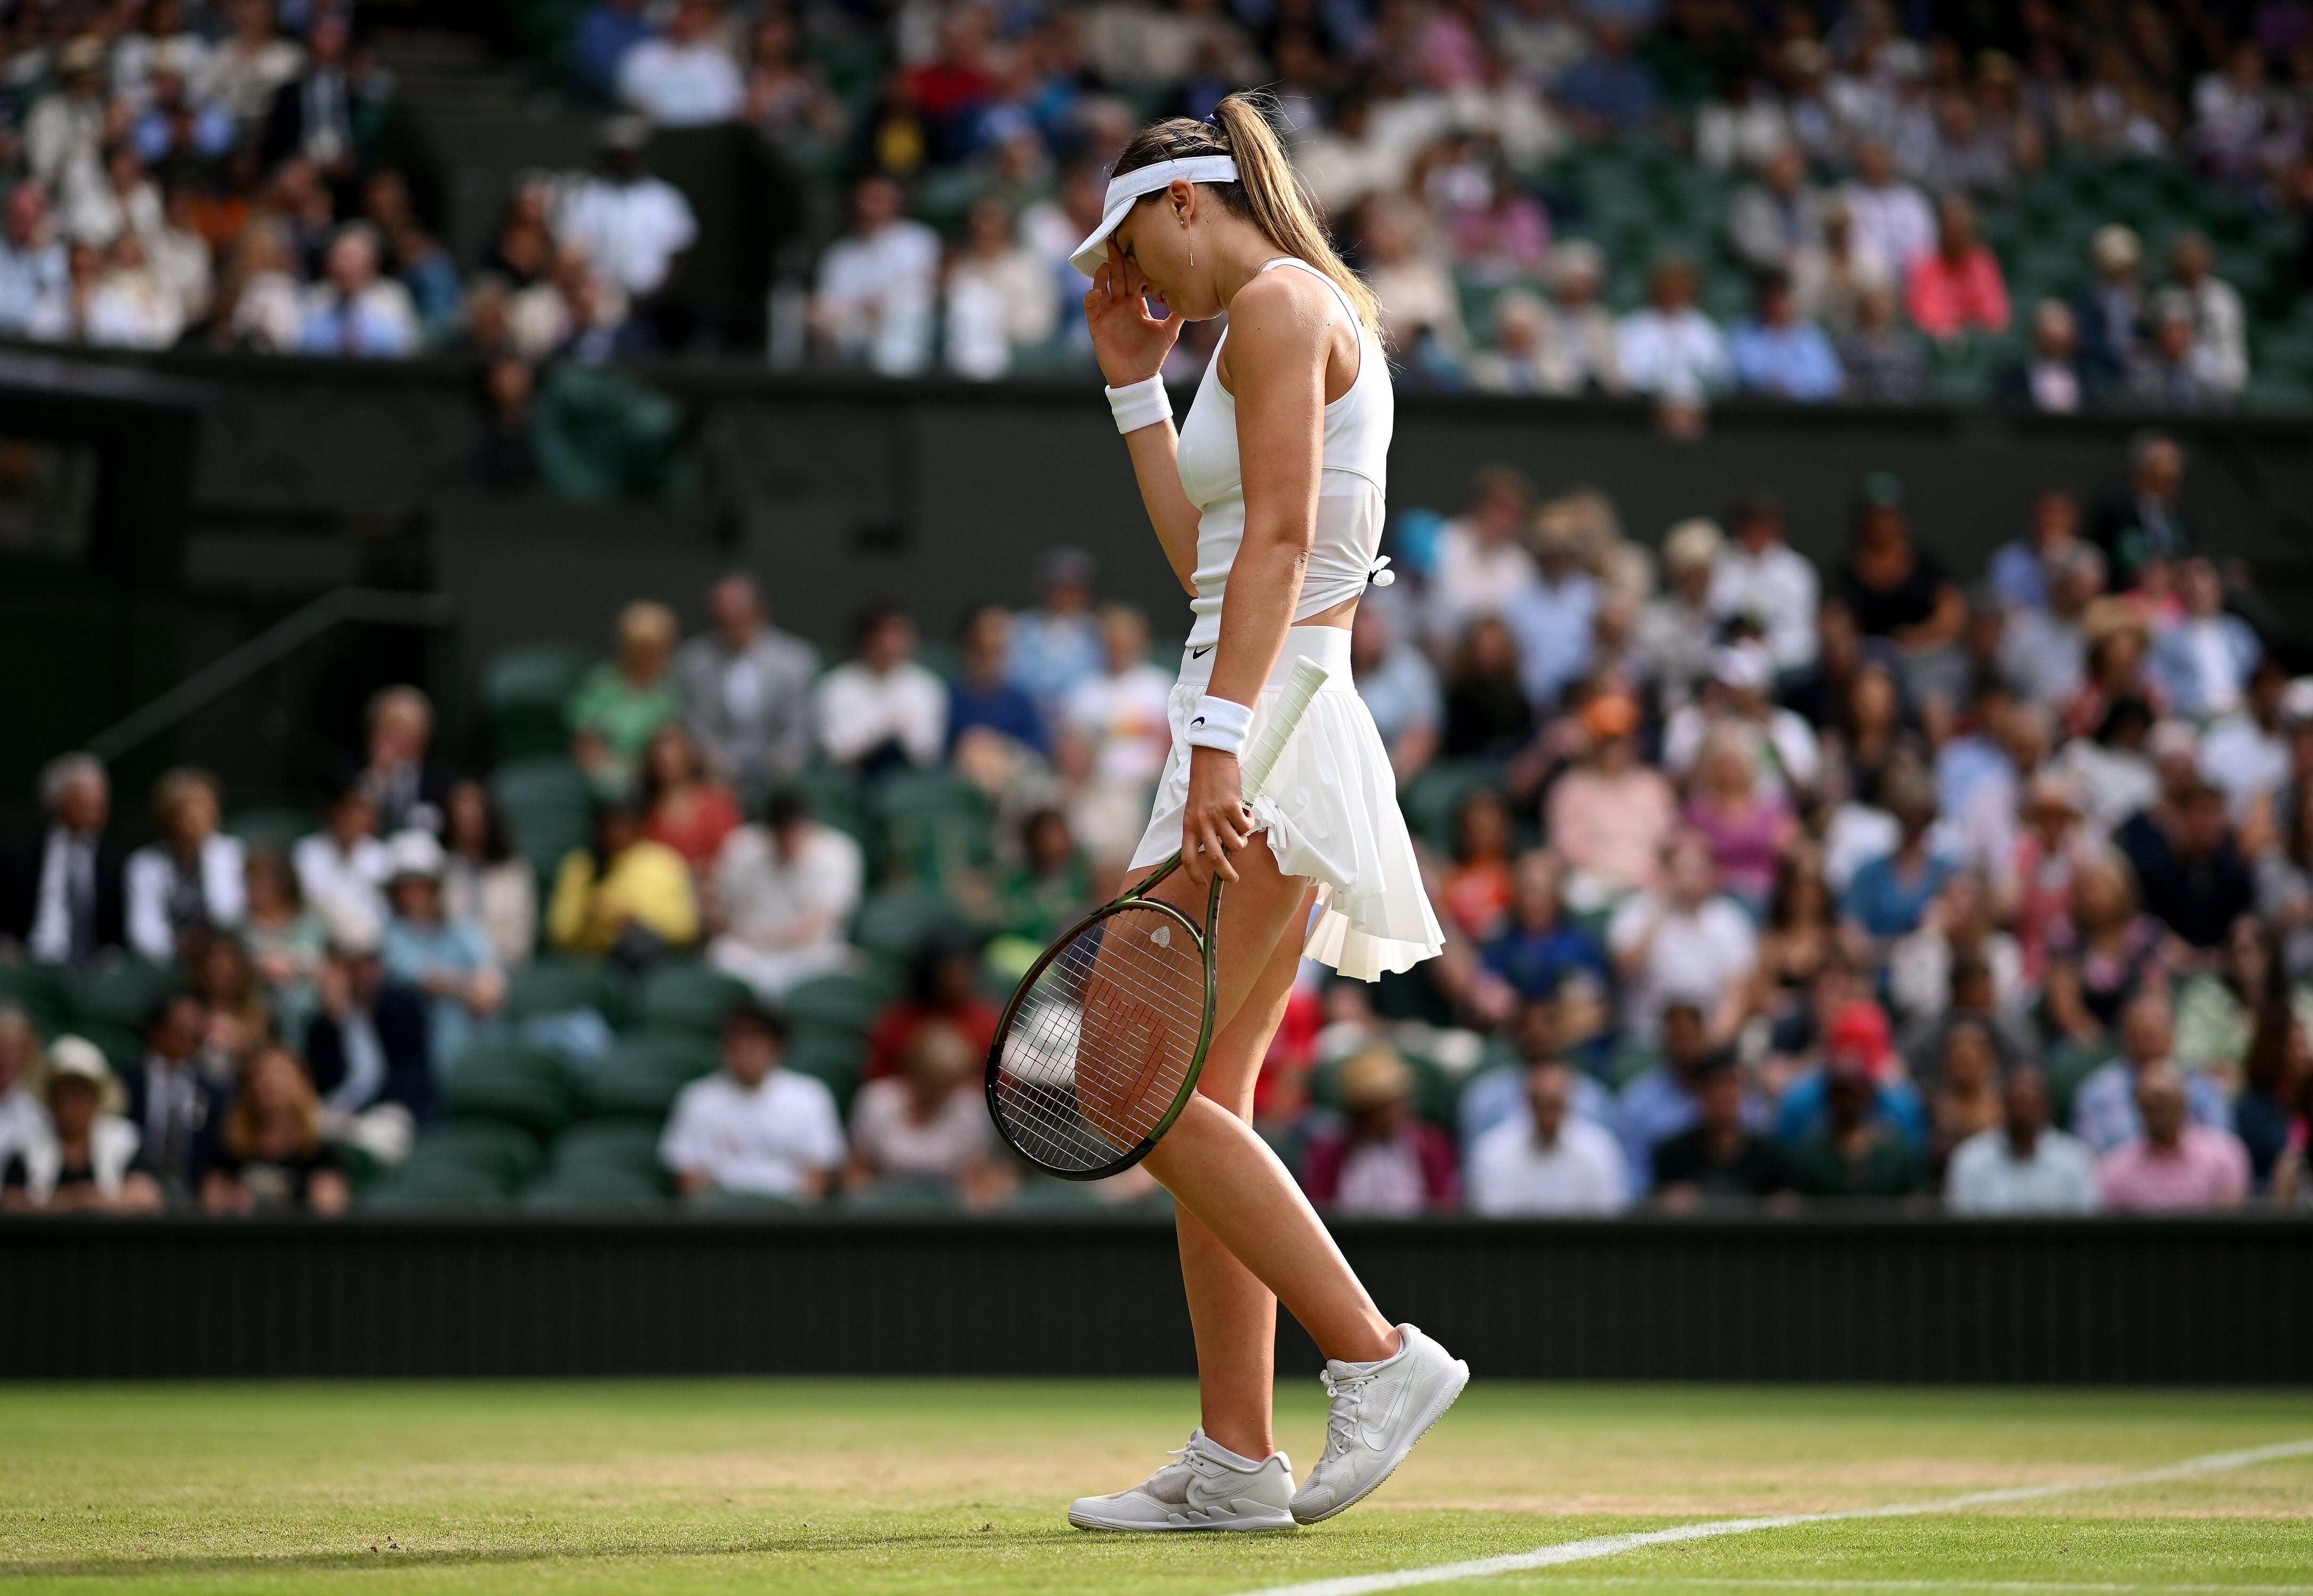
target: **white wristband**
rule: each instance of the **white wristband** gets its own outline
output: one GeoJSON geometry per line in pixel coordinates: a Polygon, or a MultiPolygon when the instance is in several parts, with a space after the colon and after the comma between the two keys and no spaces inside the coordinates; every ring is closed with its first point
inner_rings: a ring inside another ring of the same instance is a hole
{"type": "Polygon", "coordinates": [[[1206,693],[1200,698],[1184,738],[1191,746],[1207,747],[1236,755],[1247,737],[1253,716],[1251,707],[1206,693]]]}
{"type": "Polygon", "coordinates": [[[1140,382],[1123,387],[1104,387],[1119,432],[1125,435],[1173,419],[1173,411],[1161,372],[1140,382]]]}

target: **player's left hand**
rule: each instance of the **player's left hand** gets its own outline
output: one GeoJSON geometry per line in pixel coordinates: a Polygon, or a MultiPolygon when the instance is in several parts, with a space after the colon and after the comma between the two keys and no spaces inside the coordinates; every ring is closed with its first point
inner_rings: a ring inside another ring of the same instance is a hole
{"type": "Polygon", "coordinates": [[[1205,890],[1216,873],[1232,884],[1240,878],[1230,854],[1252,842],[1253,816],[1242,800],[1242,776],[1237,757],[1215,748],[1195,747],[1191,750],[1190,783],[1184,815],[1182,855],[1183,870],[1195,886],[1205,890]]]}

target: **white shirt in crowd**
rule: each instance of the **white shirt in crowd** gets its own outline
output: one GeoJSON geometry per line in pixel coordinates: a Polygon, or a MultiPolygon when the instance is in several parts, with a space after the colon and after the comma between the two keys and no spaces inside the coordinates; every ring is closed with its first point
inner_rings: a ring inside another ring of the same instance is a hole
{"type": "Polygon", "coordinates": [[[556,219],[557,235],[581,250],[596,269],[630,296],[642,297],[655,292],[666,280],[673,257],[695,242],[699,229],[692,209],[680,190],[656,177],[643,173],[627,183],[594,176],[576,185],[560,203],[556,219]]]}
{"type": "MultiPolygon", "coordinates": [[[[169,909],[177,877],[174,857],[164,843],[155,842],[134,851],[124,863],[124,884],[128,938],[132,949],[141,957],[164,963],[174,959],[178,949],[169,909]]],[[[208,923],[220,928],[237,927],[245,916],[244,849],[239,839],[217,833],[204,840],[198,865],[199,882],[208,923]]]]}
{"type": "Polygon", "coordinates": [[[777,1068],[752,1091],[723,1071],[689,1084],[679,1096],[659,1145],[660,1161],[677,1173],[705,1176],[717,1189],[784,1196],[807,1195],[806,1177],[811,1171],[833,1170],[845,1160],[846,1146],[834,1100],[827,1087],[815,1078],[777,1068]]]}
{"type": "Polygon", "coordinates": [[[953,1091],[928,1123],[917,1124],[909,1118],[910,1087],[897,1077],[866,1082],[855,1101],[852,1116],[852,1143],[878,1177],[919,1180],[953,1180],[996,1151],[993,1131],[981,1093],[975,1088],[953,1091]]]}
{"type": "Polygon", "coordinates": [[[658,125],[669,127],[699,126],[726,121],[736,115],[744,99],[744,84],[736,65],[726,52],[708,42],[683,43],[655,37],[635,44],[620,61],[616,84],[619,99],[658,125]]]}
{"type": "Polygon", "coordinates": [[[1706,604],[1711,613],[1722,621],[1748,612],[1763,618],[1766,628],[1764,640],[1779,672],[1805,669],[1816,660],[1820,591],[1818,576],[1812,562],[1778,538],[1755,555],[1739,542],[1731,542],[1722,548],[1715,560],[1706,604]]]}
{"type": "Polygon", "coordinates": [[[2085,1142],[2053,1127],[2040,1132],[2029,1158],[2018,1159],[2005,1128],[1995,1126],[1967,1138],[1955,1151],[1947,1175],[1944,1203],[1952,1212],[1976,1214],[2083,1213],[2095,1210],[2099,1201],[2094,1158],[2085,1142]]]}
{"type": "Polygon", "coordinates": [[[1623,317],[1617,329],[1618,359],[1623,381],[1634,391],[1664,398],[1692,401],[1728,384],[1732,375],[1731,356],[1724,336],[1709,317],[1692,306],[1668,315],[1649,305],[1623,317]]]}
{"type": "Polygon", "coordinates": [[[1936,229],[1933,215],[1924,196],[1917,188],[1897,180],[1876,188],[1859,182],[1848,184],[1841,190],[1851,217],[1851,238],[1859,248],[1869,249],[1900,273],[1906,272],[1912,260],[1935,247],[1936,229]]]}
{"type": "Polygon", "coordinates": [[[1613,1133],[1569,1112],[1561,1121],[1553,1144],[1542,1147],[1531,1122],[1522,1117],[1508,1119],[1482,1134],[1471,1150],[1465,1183],[1468,1204],[1474,1212],[1488,1215],[1614,1212],[1624,1205],[1627,1194],[1624,1155],[1613,1133]]]}
{"type": "Polygon", "coordinates": [[[945,736],[947,692],[938,675],[910,660],[880,675],[856,660],[830,670],[814,690],[814,719],[822,746],[831,763],[851,764],[885,744],[896,741],[912,763],[927,766],[938,763],[945,736]]]}
{"type": "Polygon", "coordinates": [[[1539,576],[1532,554],[1513,537],[1489,548],[1465,518],[1447,522],[1439,533],[1438,567],[1429,595],[1432,637],[1449,646],[1456,644],[1469,622],[1482,614],[1501,614],[1514,596],[1535,585],[1539,576]]]}
{"type": "Polygon", "coordinates": [[[22,1080],[0,1094],[0,1168],[4,1168],[11,1157],[24,1152],[52,1139],[53,1131],[47,1109],[22,1080]]]}
{"type": "Polygon", "coordinates": [[[101,841],[99,833],[75,832],[60,824],[52,824],[46,835],[38,880],[38,895],[25,948],[35,963],[61,964],[73,960],[73,901],[75,895],[92,921],[97,893],[95,860],[101,841]]]}
{"type": "Polygon", "coordinates": [[[793,950],[817,944],[841,944],[844,928],[861,895],[865,869],[858,843],[842,831],[814,822],[805,822],[802,839],[792,858],[782,859],[768,830],[760,824],[743,825],[721,845],[714,868],[714,886],[732,938],[762,949],[793,950]],[[821,928],[816,935],[805,934],[815,924],[821,928]]]}
{"type": "Polygon", "coordinates": [[[2291,759],[2288,745],[2281,736],[2266,731],[2251,715],[2235,713],[2210,727],[2200,745],[2199,765],[2203,777],[2224,792],[2236,816],[2245,814],[2256,800],[2276,792],[2290,778],[2291,759]]]}
{"type": "Polygon", "coordinates": [[[1107,781],[1138,784],[1154,783],[1161,773],[1172,745],[1167,706],[1174,680],[1156,666],[1141,662],[1119,674],[1102,673],[1078,682],[1063,701],[1061,719],[1069,731],[1087,740],[1094,751],[1095,777],[1107,781]]]}
{"type": "Polygon", "coordinates": [[[350,851],[342,851],[330,833],[321,831],[301,839],[292,849],[292,860],[304,898],[318,908],[333,904],[382,928],[387,909],[383,887],[391,869],[391,855],[384,842],[374,837],[360,838],[350,851]]]}
{"type": "Polygon", "coordinates": [[[1644,967],[1637,979],[1624,983],[1624,1026],[1627,1033],[1649,1045],[1659,1039],[1663,1008],[1675,998],[1693,1001],[1709,1016],[1717,1011],[1728,983],[1749,975],[1756,964],[1755,932],[1751,919],[1734,901],[1723,895],[1711,897],[1692,913],[1681,910],[1661,895],[1643,892],[1626,900],[1609,922],[1608,947],[1618,957],[1638,947],[1650,924],[1655,927],[1644,967]]]}
{"type": "Polygon", "coordinates": [[[829,249],[822,262],[817,290],[819,313],[842,355],[865,359],[873,369],[885,375],[911,375],[921,372],[929,361],[932,316],[940,252],[937,233],[922,223],[902,218],[891,221],[868,236],[847,235],[829,249]]]}
{"type": "Polygon", "coordinates": [[[950,270],[945,300],[945,363],[950,371],[981,381],[1000,377],[1008,370],[1014,348],[1044,343],[1053,336],[1060,305],[1050,265],[1029,248],[1016,248],[994,258],[960,258],[950,270]]]}
{"type": "Polygon", "coordinates": [[[0,241],[0,333],[42,341],[61,340],[70,333],[73,311],[67,256],[62,243],[50,241],[20,247],[0,241]]]}

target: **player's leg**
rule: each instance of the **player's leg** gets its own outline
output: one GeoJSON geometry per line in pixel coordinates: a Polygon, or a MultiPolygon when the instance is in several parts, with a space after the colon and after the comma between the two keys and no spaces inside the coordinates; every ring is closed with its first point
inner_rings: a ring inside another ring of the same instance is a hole
{"type": "MultiPolygon", "coordinates": [[[[1271,1421],[1276,1298],[1186,1207],[1178,1207],[1176,1221],[1184,1284],[1198,1353],[1201,1418],[1206,1435],[1244,1457],[1262,1459],[1275,1451],[1271,1421]]],[[[1197,1091],[1250,1124],[1256,1080],[1288,1000],[1300,962],[1301,939],[1288,929],[1244,1004],[1212,1042],[1197,1091]]],[[[1316,889],[1310,886],[1303,895],[1302,924],[1316,889]]]]}

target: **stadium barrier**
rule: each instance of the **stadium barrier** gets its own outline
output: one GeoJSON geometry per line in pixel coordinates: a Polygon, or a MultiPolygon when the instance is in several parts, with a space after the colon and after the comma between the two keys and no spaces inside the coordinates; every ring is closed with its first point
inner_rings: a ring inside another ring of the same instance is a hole
{"type": "MultiPolygon", "coordinates": [[[[11,1311],[0,1316],[0,1376],[17,1378],[571,1376],[723,1373],[1182,1375],[1193,1367],[1170,1224],[1153,1220],[804,1217],[771,1222],[754,1218],[110,1222],[15,1219],[0,1221],[0,1277],[10,1283],[11,1311]]],[[[1864,1212],[1806,1218],[1343,1223],[1342,1246],[1385,1309],[1412,1317],[1468,1358],[1481,1376],[1642,1380],[2257,1384],[2313,1380],[2313,1226],[2261,1218],[1994,1221],[1864,1212]]],[[[1315,1352],[1289,1319],[1280,1331],[1279,1368],[1289,1377],[1318,1368],[1315,1352]]]]}

